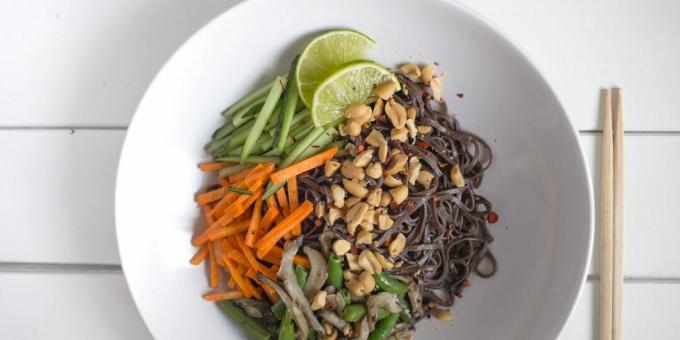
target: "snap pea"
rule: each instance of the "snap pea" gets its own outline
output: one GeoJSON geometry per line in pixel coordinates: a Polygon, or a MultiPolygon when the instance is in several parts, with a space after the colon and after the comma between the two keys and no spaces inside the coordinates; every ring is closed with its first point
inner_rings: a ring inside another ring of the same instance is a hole
{"type": "Polygon", "coordinates": [[[299,265],[295,265],[295,270],[297,282],[300,287],[304,287],[306,283],[306,281],[308,274],[303,266],[299,265]]]}
{"type": "Polygon", "coordinates": [[[376,315],[376,320],[381,320],[390,315],[390,312],[389,312],[383,308],[379,308],[376,315]]]}
{"type": "Polygon", "coordinates": [[[280,320],[283,318],[287,310],[287,308],[283,302],[279,301],[278,302],[274,304],[271,308],[271,310],[275,317],[280,320]]]}
{"type": "Polygon", "coordinates": [[[295,340],[295,332],[290,311],[286,311],[282,320],[278,335],[278,340],[295,340]]]}
{"type": "Polygon", "coordinates": [[[401,321],[406,322],[410,321],[412,318],[412,316],[410,308],[410,304],[401,296],[397,296],[397,303],[401,308],[401,310],[399,314],[400,318],[401,321]]]}
{"type": "Polygon", "coordinates": [[[328,276],[327,281],[328,283],[337,289],[341,288],[343,284],[342,267],[342,260],[343,259],[332,253],[329,256],[328,276]]]}
{"type": "Polygon", "coordinates": [[[374,278],[378,287],[382,290],[387,292],[394,293],[400,295],[408,291],[409,287],[408,285],[401,281],[400,281],[384,272],[378,274],[378,273],[374,274],[374,278]]]}
{"type": "Polygon", "coordinates": [[[396,325],[399,318],[399,313],[391,313],[383,319],[378,323],[373,331],[369,335],[368,340],[381,340],[386,339],[392,330],[396,325]]]}
{"type": "Polygon", "coordinates": [[[219,304],[223,312],[243,327],[246,332],[252,339],[259,340],[268,340],[272,338],[272,334],[266,329],[259,324],[256,320],[249,316],[239,307],[232,301],[227,300],[225,301],[221,301],[219,304]]]}
{"type": "Polygon", "coordinates": [[[338,292],[338,294],[340,294],[344,301],[345,305],[347,305],[351,304],[351,295],[347,289],[343,288],[341,288],[338,292]]]}
{"type": "Polygon", "coordinates": [[[342,319],[348,322],[354,322],[359,320],[365,315],[367,311],[366,307],[362,304],[353,304],[345,306],[343,310],[342,319]]]}

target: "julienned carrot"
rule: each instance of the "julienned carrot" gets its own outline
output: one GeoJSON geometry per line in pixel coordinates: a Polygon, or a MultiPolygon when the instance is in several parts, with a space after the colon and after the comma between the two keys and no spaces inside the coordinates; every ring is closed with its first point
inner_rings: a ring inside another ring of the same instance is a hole
{"type": "MultiPolygon", "coordinates": [[[[275,167],[273,163],[268,163],[266,164],[259,164],[252,168],[248,169],[247,176],[238,182],[231,182],[233,187],[250,189],[247,187],[252,187],[254,183],[261,179],[264,182],[275,167]]],[[[214,215],[226,209],[231,203],[238,198],[239,194],[229,191],[222,199],[212,211],[211,214],[214,215]]]]}
{"type": "Polygon", "coordinates": [[[276,198],[282,214],[284,216],[288,216],[290,213],[288,202],[284,188],[280,188],[276,193],[276,198]]]}
{"type": "Polygon", "coordinates": [[[223,251],[222,245],[220,240],[216,240],[218,241],[208,241],[208,243],[212,242],[213,244],[213,249],[215,254],[215,258],[218,265],[218,266],[223,267],[225,266],[221,259],[224,252],[223,251]]]}
{"type": "Polygon", "coordinates": [[[217,288],[218,286],[219,276],[218,267],[212,242],[208,242],[208,246],[210,258],[210,281],[209,286],[212,288],[217,288]]]}
{"type": "Polygon", "coordinates": [[[230,249],[230,250],[226,252],[226,255],[235,262],[236,262],[241,265],[248,267],[250,266],[250,263],[246,257],[239,251],[235,249],[230,249]]]}
{"type": "Polygon", "coordinates": [[[242,190],[253,192],[262,187],[264,183],[264,179],[256,179],[251,182],[245,180],[238,183],[243,183],[246,187],[239,187],[236,185],[227,187],[227,192],[223,198],[215,207],[211,212],[211,216],[218,216],[222,217],[226,214],[228,209],[235,204],[241,203],[248,199],[248,196],[253,196],[250,195],[239,193],[235,190],[232,190],[232,188],[238,188],[239,190],[244,189],[242,190]]]}
{"type": "MultiPolygon", "coordinates": [[[[273,195],[271,196],[270,196],[266,199],[267,205],[269,209],[275,208],[279,209],[278,206],[277,202],[276,204],[276,199],[273,195]]],[[[283,218],[281,214],[279,212],[279,216],[278,214],[275,219],[276,223],[279,223],[283,218]]]]}
{"type": "Polygon", "coordinates": [[[220,292],[204,294],[203,298],[208,301],[218,301],[236,299],[243,298],[244,296],[242,292],[240,291],[234,290],[232,291],[220,292]]]}
{"type": "Polygon", "coordinates": [[[228,179],[224,178],[219,178],[219,182],[220,186],[225,187],[229,185],[230,183],[228,179]]]}
{"type": "Polygon", "coordinates": [[[236,183],[240,181],[246,177],[252,168],[247,168],[245,169],[240,171],[236,173],[229,176],[228,175],[229,182],[234,183],[236,183]]]}
{"type": "MultiPolygon", "coordinates": [[[[283,251],[282,247],[274,246],[269,252],[260,257],[258,253],[258,258],[263,261],[270,263],[274,265],[271,269],[272,269],[280,264],[282,257],[283,251]]],[[[310,263],[306,256],[299,255],[294,256],[294,263],[301,265],[309,269],[310,267],[310,263]]],[[[275,270],[278,271],[278,268],[275,270]]]]}
{"type": "Polygon", "coordinates": [[[248,280],[248,279],[240,275],[236,270],[236,265],[226,256],[224,256],[223,259],[224,262],[227,266],[232,277],[236,282],[236,283],[241,289],[241,290],[247,298],[253,296],[260,301],[262,298],[261,294],[256,290],[248,280]]]}
{"type": "Polygon", "coordinates": [[[248,230],[249,222],[251,221],[245,220],[234,222],[226,226],[218,228],[209,232],[208,235],[208,239],[212,241],[224,238],[228,236],[240,233],[248,230]]]}
{"type": "Polygon", "coordinates": [[[245,244],[250,247],[253,247],[259,235],[259,230],[261,218],[262,200],[257,200],[254,207],[249,224],[245,240],[245,244]]]}
{"type": "MultiPolygon", "coordinates": [[[[298,194],[297,181],[296,177],[290,177],[287,182],[288,191],[289,207],[290,211],[293,211],[299,207],[299,198],[298,194]]],[[[301,222],[294,227],[292,234],[298,237],[301,233],[301,222]]]]}
{"type": "Polygon", "coordinates": [[[276,184],[280,183],[300,174],[315,168],[324,164],[326,161],[331,160],[338,150],[338,147],[332,147],[318,154],[296,163],[271,174],[270,178],[273,183],[276,184]]]}
{"type": "MultiPolygon", "coordinates": [[[[260,272],[269,277],[268,272],[262,264],[258,261],[253,253],[253,249],[245,244],[245,240],[237,234],[236,238],[240,248],[241,248],[243,254],[246,258],[249,263],[251,268],[257,272],[260,272]]],[[[276,275],[275,274],[273,278],[269,278],[273,280],[277,280],[276,275]]]]}
{"type": "Polygon", "coordinates": [[[208,248],[206,245],[202,245],[192,258],[191,257],[190,263],[193,265],[197,265],[201,263],[205,259],[208,254],[208,248]]]}
{"type": "Polygon", "coordinates": [[[277,303],[279,299],[278,295],[274,289],[265,282],[264,283],[263,281],[261,286],[271,303],[277,303]]]}
{"type": "Polygon", "coordinates": [[[223,198],[229,190],[225,187],[222,187],[197,195],[195,201],[200,205],[204,205],[212,202],[217,201],[223,198]]]}
{"type": "Polygon", "coordinates": [[[300,223],[311,214],[313,210],[313,206],[310,201],[306,201],[301,204],[299,208],[286,217],[256,243],[257,253],[260,258],[272,249],[275,245],[284,235],[292,230],[297,223],[300,223]]]}
{"type": "Polygon", "coordinates": [[[263,188],[261,186],[255,190],[252,195],[242,195],[230,206],[224,211],[224,215],[210,226],[210,228],[224,226],[243,214],[254,202],[258,200],[261,196],[263,192],[263,188]]]}
{"type": "Polygon", "coordinates": [[[274,207],[269,209],[262,219],[259,228],[258,240],[267,232],[273,224],[276,219],[276,218],[280,216],[280,212],[278,208],[274,207]]]}
{"type": "Polygon", "coordinates": [[[198,165],[199,169],[204,172],[209,172],[216,171],[230,165],[230,163],[224,162],[208,162],[206,163],[202,163],[198,165]]]}
{"type": "Polygon", "coordinates": [[[230,215],[223,216],[220,220],[216,221],[202,232],[202,233],[193,240],[192,241],[193,246],[198,246],[204,243],[209,240],[209,236],[211,232],[215,232],[215,230],[229,223],[236,217],[241,214],[245,211],[244,207],[241,205],[237,205],[234,209],[234,213],[230,215]]]}
{"type": "Polygon", "coordinates": [[[227,282],[227,286],[230,288],[234,288],[236,287],[236,283],[233,279],[233,278],[230,277],[228,281],[227,282]]]}

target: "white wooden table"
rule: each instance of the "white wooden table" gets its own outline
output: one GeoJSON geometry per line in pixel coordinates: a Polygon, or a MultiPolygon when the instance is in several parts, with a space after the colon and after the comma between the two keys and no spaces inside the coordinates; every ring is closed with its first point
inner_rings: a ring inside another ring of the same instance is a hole
{"type": "MultiPolygon", "coordinates": [[[[118,156],[128,123],[145,88],[166,59],[188,37],[210,19],[235,4],[237,0],[114,0],[96,1],[56,0],[5,0],[0,2],[0,255],[0,339],[151,339],[133,303],[119,265],[113,221],[113,191],[118,156]]],[[[598,88],[614,84],[624,88],[626,137],[625,288],[625,335],[627,339],[678,339],[680,305],[680,256],[678,216],[680,201],[680,2],[675,0],[601,0],[539,1],[465,0],[468,5],[490,19],[523,48],[553,86],[579,131],[598,188],[597,156],[601,130],[597,112],[598,88]]],[[[597,339],[597,266],[592,266],[586,289],[560,340],[597,339]]]]}

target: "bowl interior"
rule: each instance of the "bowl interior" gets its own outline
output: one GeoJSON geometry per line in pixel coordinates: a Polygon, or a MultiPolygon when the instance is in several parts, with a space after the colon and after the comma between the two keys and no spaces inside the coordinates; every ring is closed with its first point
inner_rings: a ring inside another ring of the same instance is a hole
{"type": "Polygon", "coordinates": [[[195,165],[206,158],[202,148],[221,121],[219,111],[275,75],[286,72],[290,61],[312,35],[331,28],[348,27],[362,31],[378,41],[370,57],[385,65],[392,66],[405,62],[440,63],[439,71],[444,73],[444,94],[451,112],[457,114],[464,128],[487,138],[496,156],[479,192],[490,199],[501,220],[490,228],[495,238],[492,249],[499,262],[499,272],[491,279],[472,278],[472,285],[454,305],[455,320],[451,322],[425,322],[419,325],[417,337],[476,339],[554,339],[568,317],[584,281],[590,250],[592,227],[590,187],[586,167],[574,131],[552,91],[532,65],[510,43],[476,15],[454,3],[439,1],[379,0],[370,1],[254,0],[242,4],[212,21],[179,49],[153,82],[140,105],[128,133],[119,169],[116,202],[118,240],[125,273],[137,306],[154,336],[159,339],[183,339],[195,337],[199,329],[202,338],[239,336],[241,330],[218,311],[216,306],[200,299],[207,287],[204,269],[187,264],[195,249],[189,244],[199,215],[192,196],[207,182],[195,165]]]}

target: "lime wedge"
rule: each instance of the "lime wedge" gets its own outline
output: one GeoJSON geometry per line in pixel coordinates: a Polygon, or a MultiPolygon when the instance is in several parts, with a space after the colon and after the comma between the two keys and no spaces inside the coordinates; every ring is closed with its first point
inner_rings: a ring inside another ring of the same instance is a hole
{"type": "Polygon", "coordinates": [[[322,126],[331,123],[336,122],[343,117],[346,109],[350,104],[357,103],[369,104],[376,101],[375,88],[379,85],[390,81],[396,83],[399,88],[399,81],[394,74],[382,66],[372,61],[359,60],[349,63],[325,79],[318,87],[314,93],[311,109],[312,120],[315,126],[322,126]]]}
{"type": "Polygon", "coordinates": [[[321,82],[348,62],[365,58],[367,50],[375,44],[374,40],[359,32],[351,30],[334,30],[323,34],[317,37],[309,43],[301,53],[295,73],[296,82],[300,96],[306,106],[310,108],[314,92],[321,82]]]}

